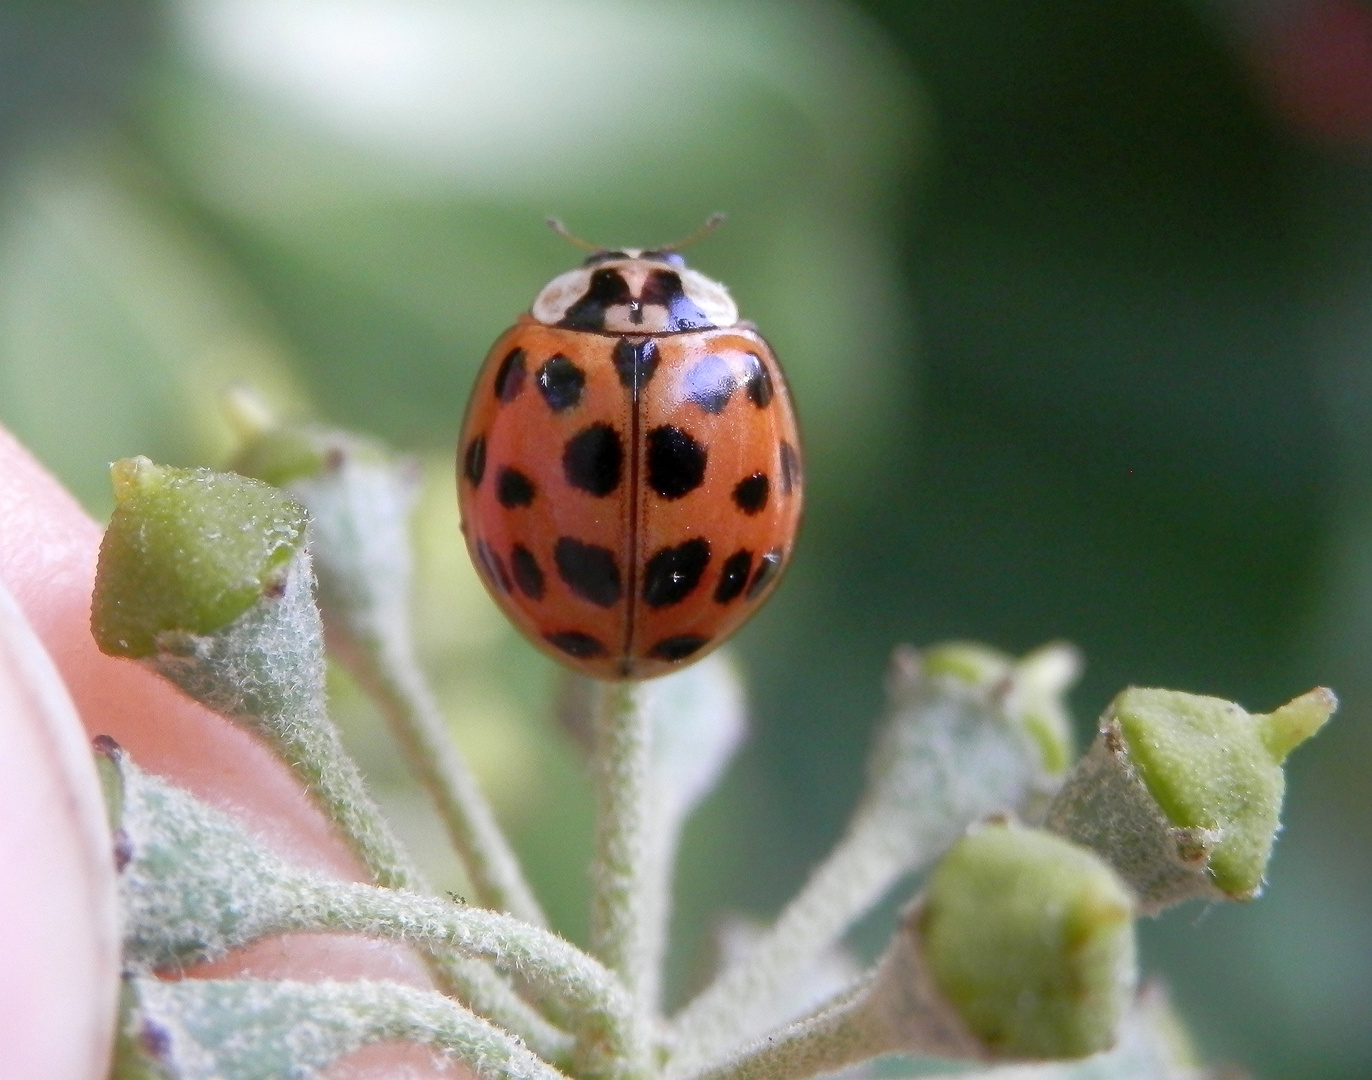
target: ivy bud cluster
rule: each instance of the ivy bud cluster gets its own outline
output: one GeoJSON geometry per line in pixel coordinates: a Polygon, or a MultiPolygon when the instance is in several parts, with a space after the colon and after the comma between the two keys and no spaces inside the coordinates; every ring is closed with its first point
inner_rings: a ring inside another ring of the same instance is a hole
{"type": "Polygon", "coordinates": [[[1280,819],[1284,757],[1333,714],[1334,695],[1317,689],[1268,714],[1171,690],[1127,689],[1107,709],[1092,747],[1075,761],[1065,696],[1081,668],[1076,650],[1055,642],[1018,659],[970,642],[895,651],[861,796],[843,834],[784,909],[722,964],[701,992],[668,1016],[660,992],[676,847],[684,822],[723,774],[746,733],[746,691],[736,666],[723,653],[654,683],[601,686],[579,678],[565,683],[558,711],[587,756],[598,797],[590,948],[578,948],[553,932],[475,779],[452,741],[410,643],[408,518],[415,491],[414,466],[373,441],[317,427],[281,425],[241,394],[233,409],[244,443],[233,472],[175,469],[132,458],[112,467],[118,504],[102,547],[91,629],[102,650],[148,667],[273,746],[370,871],[369,883],[337,883],[288,864],[228,815],[146,771],[109,741],[99,746],[120,870],[125,973],[114,1076],[190,1080],[311,1076],[368,1043],[402,1038],[455,1055],[487,1080],[799,1080],[896,1053],[976,1065],[1035,1061],[1039,1080],[1087,1075],[1125,1080],[1202,1075],[1167,1036],[1174,1023],[1156,991],[1139,991],[1134,921],[1188,898],[1249,899],[1259,892],[1280,819]],[[376,699],[474,884],[470,904],[435,895],[383,817],[329,717],[322,684],[327,647],[376,699]],[[374,982],[306,984],[244,980],[165,981],[158,976],[276,934],[342,932],[411,942],[430,960],[437,990],[374,982]],[[842,951],[848,930],[915,874],[924,876],[877,961],[816,1007],[795,1014],[798,992],[842,951]]]}

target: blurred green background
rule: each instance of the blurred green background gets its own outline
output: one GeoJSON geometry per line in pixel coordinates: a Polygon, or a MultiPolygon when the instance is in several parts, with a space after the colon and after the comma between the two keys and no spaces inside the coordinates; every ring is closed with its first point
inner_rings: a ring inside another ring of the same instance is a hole
{"type": "MultiPolygon", "coordinates": [[[[802,542],[785,587],[737,641],[753,690],[752,743],[685,837],[675,969],[683,986],[718,908],[772,912],[835,838],[854,795],[892,644],[971,636],[1017,652],[1056,636],[1081,644],[1090,668],[1073,702],[1083,730],[1123,684],[1159,684],[1232,697],[1262,711],[1320,682],[1344,697],[1336,723],[1293,759],[1286,828],[1261,902],[1180,910],[1144,927],[1146,965],[1168,979],[1207,1054],[1276,1078],[1372,1076],[1372,474],[1372,9],[1357,0],[777,2],[758,0],[517,0],[483,4],[449,0],[3,0],[0,4],[0,415],[100,517],[109,510],[105,463],[136,452],[175,463],[219,463],[231,449],[217,397],[231,380],[252,381],[283,410],[374,432],[424,459],[429,480],[419,517],[421,638],[445,705],[562,929],[582,934],[590,804],[577,756],[546,715],[555,674],[499,620],[461,554],[451,493],[451,446],[468,388],[490,342],[577,253],[542,227],[549,212],[607,245],[669,242],[721,208],[729,224],[690,253],[693,264],[726,282],[787,363],[807,436],[810,499],[802,542]]],[[[335,677],[337,710],[398,818],[445,883],[461,882],[356,689],[335,677]]],[[[880,937],[881,914],[856,939],[870,949],[880,937]]]]}

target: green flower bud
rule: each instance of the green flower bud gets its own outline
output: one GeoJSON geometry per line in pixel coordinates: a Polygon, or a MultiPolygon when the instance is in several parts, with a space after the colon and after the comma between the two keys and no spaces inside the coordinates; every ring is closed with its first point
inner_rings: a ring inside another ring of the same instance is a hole
{"type": "Polygon", "coordinates": [[[1251,715],[1236,704],[1224,700],[1168,690],[1130,688],[1119,695],[1106,712],[1105,722],[1117,721],[1128,759],[1171,824],[1176,828],[1205,830],[1214,837],[1207,866],[1216,887],[1231,897],[1243,899],[1258,895],[1277,831],[1284,790],[1283,762],[1291,749],[1318,731],[1338,706],[1333,693],[1316,688],[1269,714],[1251,715]]]}
{"type": "Polygon", "coordinates": [[[180,469],[158,466],[142,456],[113,463],[111,474],[117,505],[101,546],[92,609],[92,631],[101,650],[114,656],[145,657],[156,653],[158,635],[169,630],[205,635],[227,626],[280,586],[280,575],[305,541],[305,513],[299,505],[266,484],[235,475],[203,469],[180,469]]]}
{"type": "Polygon", "coordinates": [[[1063,698],[1080,676],[1082,661],[1079,653],[1071,644],[1056,642],[1046,644],[1017,659],[978,643],[952,642],[922,652],[923,669],[927,676],[953,678],[997,699],[1007,717],[1029,736],[1040,752],[1044,773],[1057,776],[1067,768],[1074,754],[1072,722],[1063,698]]]}
{"type": "Polygon", "coordinates": [[[932,981],[967,1026],[995,1056],[1036,1059],[1080,1057],[1110,1048],[1133,995],[1136,977],[1132,895],[1108,865],[1087,850],[1045,832],[1008,824],[984,826],[955,843],[931,876],[924,899],[914,916],[932,981]]]}

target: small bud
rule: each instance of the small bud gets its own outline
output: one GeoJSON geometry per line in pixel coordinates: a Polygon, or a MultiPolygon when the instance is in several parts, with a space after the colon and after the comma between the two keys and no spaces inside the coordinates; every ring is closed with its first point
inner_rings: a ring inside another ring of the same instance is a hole
{"type": "Polygon", "coordinates": [[[110,468],[117,505],[101,546],[96,587],[92,603],[92,631],[101,650],[112,655],[147,657],[157,652],[157,635],[170,630],[206,635],[227,626],[279,585],[280,574],[305,541],[305,515],[301,507],[267,485],[232,474],[160,467],[143,457],[118,461],[110,468]]]}
{"type": "Polygon", "coordinates": [[[998,811],[1026,812],[1053,790],[1071,752],[1070,720],[1061,696],[1076,679],[1081,663],[1072,647],[1051,643],[1019,660],[979,644],[954,642],[917,652],[906,646],[895,651],[887,680],[889,719],[878,734],[870,761],[866,807],[883,807],[899,819],[912,841],[932,825],[952,839],[975,820],[998,811]]]}
{"type": "Polygon", "coordinates": [[[1108,865],[1089,851],[1042,831],[1008,824],[982,826],[955,844],[932,874],[922,903],[911,916],[905,930],[918,935],[933,984],[994,1057],[1032,1059],[1081,1057],[1110,1048],[1132,997],[1136,980],[1133,898],[1108,865]]]}
{"type": "MultiPolygon", "coordinates": [[[[379,442],[344,431],[306,424],[266,425],[247,436],[231,468],[281,488],[307,508],[310,518],[311,548],[318,580],[320,609],[345,658],[355,668],[365,652],[378,648],[409,647],[409,597],[411,585],[410,518],[419,485],[414,460],[398,455],[379,442]]],[[[354,670],[366,685],[375,681],[375,672],[354,670]]]]}
{"type": "Polygon", "coordinates": [[[1259,894],[1277,830],[1284,791],[1283,761],[1292,748],[1318,731],[1338,705],[1331,691],[1317,688],[1269,714],[1251,715],[1231,701],[1167,690],[1130,688],[1119,695],[1103,714],[1099,738],[1068,780],[1048,813],[1048,826],[1057,833],[1093,848],[1112,863],[1139,896],[1141,909],[1151,914],[1190,897],[1249,899],[1259,894]]]}
{"type": "Polygon", "coordinates": [[[1056,789],[1069,752],[1067,712],[1060,698],[1080,667],[1073,649],[1051,644],[1019,661],[979,644],[951,643],[921,651],[905,646],[894,650],[887,678],[887,714],[872,743],[865,789],[843,837],[747,958],[734,964],[675,1017],[677,1036],[688,1049],[673,1062],[673,1074],[686,1075],[753,1029],[771,1002],[789,989],[811,961],[831,947],[903,877],[932,863],[974,823],[996,813],[1036,814],[1056,789]]]}
{"type": "Polygon", "coordinates": [[[1043,772],[1056,775],[1066,769],[1073,756],[1072,721],[1063,698],[1081,677],[1082,657],[1076,647],[1064,642],[1050,642],[1017,659],[977,643],[955,642],[934,647],[923,653],[923,669],[928,677],[945,676],[956,678],[996,700],[1003,712],[1031,738],[1041,753],[1043,772]]]}
{"type": "MultiPolygon", "coordinates": [[[[932,874],[925,894],[911,906],[873,972],[808,1017],[776,1031],[702,1075],[704,1080],[804,1080],[892,1053],[966,1061],[1082,1058],[1109,1049],[1130,1030],[1126,1022],[1136,983],[1133,898],[1111,869],[1091,852],[1039,830],[1001,823],[985,825],[956,842],[932,874]]],[[[674,1060],[668,1077],[688,1074],[674,1060]]]]}

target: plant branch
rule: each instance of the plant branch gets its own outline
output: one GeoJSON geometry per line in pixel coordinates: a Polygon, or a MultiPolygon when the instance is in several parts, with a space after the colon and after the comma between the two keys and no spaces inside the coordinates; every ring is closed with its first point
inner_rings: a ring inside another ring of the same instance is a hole
{"type": "MultiPolygon", "coordinates": [[[[655,982],[649,970],[653,957],[649,928],[649,881],[652,835],[650,778],[652,766],[650,727],[642,684],[629,681],[602,685],[594,738],[593,763],[597,801],[597,819],[592,879],[591,935],[593,950],[619,976],[635,1003],[636,1025],[645,1030],[649,1022],[648,994],[655,982]]],[[[640,1035],[635,1041],[646,1046],[646,1039],[640,1035]]]]}
{"type": "Polygon", "coordinates": [[[700,1075],[699,1080],[806,1080],[810,1077],[833,1072],[876,1056],[885,1050],[884,1033],[879,1019],[873,1017],[865,999],[865,986],[842,996],[840,1000],[812,1016],[791,1025],[751,1046],[740,1055],[700,1075]]]}
{"type": "Polygon", "coordinates": [[[408,941],[432,951],[448,948],[495,962],[500,967],[516,971],[533,987],[566,1003],[575,1017],[578,1063],[595,1076],[613,1073],[617,1062],[633,1059],[643,1052],[635,1044],[634,1006],[616,978],[599,963],[555,934],[529,925],[511,916],[433,898],[353,884],[340,887],[328,882],[300,895],[298,905],[282,914],[278,930],[336,930],[408,941]]]}
{"type": "Polygon", "coordinates": [[[677,1053],[684,1072],[717,1059],[757,1029],[758,1018],[794,979],[904,876],[936,859],[971,823],[997,811],[1013,811],[1034,801],[1053,780],[1045,767],[1044,746],[1052,741],[1035,737],[1026,721],[1028,703],[1050,714],[1072,670],[1039,671],[1058,655],[1051,647],[1018,662],[975,646],[953,644],[918,653],[904,648],[895,651],[888,680],[888,716],[877,732],[869,762],[867,787],[843,837],[765,934],[674,1019],[677,1053]]]}
{"type": "Polygon", "coordinates": [[[518,861],[468,765],[454,745],[445,720],[413,654],[409,634],[390,633],[384,638],[360,639],[336,649],[383,712],[412,772],[426,789],[462,861],[481,905],[507,912],[534,926],[546,926],[546,917],[527,882],[518,861]]]}
{"type": "Polygon", "coordinates": [[[466,1064],[480,1080],[565,1080],[563,1074],[540,1059],[516,1038],[439,994],[385,981],[319,982],[190,979],[170,982],[135,976],[126,987],[125,1014],[114,1063],[115,1077],[174,1075],[179,1080],[272,1080],[284,1076],[312,1076],[362,1046],[397,1039],[442,1050],[466,1064]]]}
{"type": "Polygon", "coordinates": [[[421,877],[372,798],[353,759],[347,753],[325,708],[323,635],[312,593],[313,578],[308,555],[299,553],[286,572],[279,597],[259,604],[225,628],[209,636],[167,631],[158,637],[159,651],[145,661],[196,700],[263,737],[299,779],[382,887],[425,890],[421,877]]]}
{"type": "Polygon", "coordinates": [[[533,925],[546,925],[546,919],[489,805],[455,743],[416,657],[411,629],[412,564],[410,526],[416,479],[414,463],[356,436],[314,428],[270,428],[249,441],[239,464],[280,484],[309,510],[311,546],[319,581],[318,600],[329,643],[379,705],[410,768],[430,796],[482,905],[508,911],[533,925]],[[313,463],[302,475],[281,474],[281,460],[313,463]]]}
{"type": "Polygon", "coordinates": [[[732,965],[673,1020],[680,1065],[673,1068],[674,1073],[719,1057],[748,1033],[756,1018],[816,957],[840,938],[852,921],[872,906],[918,859],[907,856],[909,839],[886,814],[873,810],[856,815],[844,836],[770,928],[739,963],[732,965]]]}

